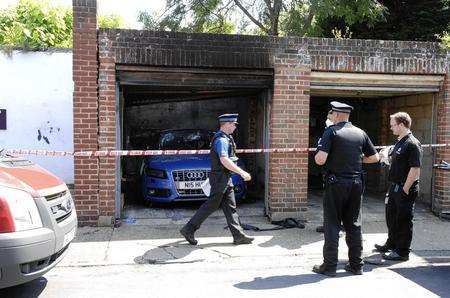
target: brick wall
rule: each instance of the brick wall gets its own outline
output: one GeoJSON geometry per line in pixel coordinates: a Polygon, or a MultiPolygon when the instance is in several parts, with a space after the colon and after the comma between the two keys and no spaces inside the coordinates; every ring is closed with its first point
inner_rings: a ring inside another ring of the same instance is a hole
{"type": "MultiPolygon", "coordinates": [[[[99,55],[99,71],[98,80],[99,88],[98,103],[99,109],[98,113],[99,121],[98,144],[100,150],[116,150],[116,87],[115,66],[116,62],[114,53],[110,51],[111,41],[107,40],[100,42],[99,55]]],[[[115,211],[115,205],[116,175],[120,173],[116,166],[116,161],[120,157],[99,157],[99,225],[111,225],[114,219],[115,211]]]]}
{"type": "MultiPolygon", "coordinates": [[[[98,150],[98,87],[97,80],[98,72],[97,51],[96,4],[96,0],[73,0],[73,72],[74,90],[73,94],[74,128],[74,147],[75,151],[84,150],[98,150]]],[[[74,197],[80,224],[85,225],[96,225],[99,213],[98,191],[99,185],[99,166],[97,158],[79,157],[74,157],[74,164],[75,171],[74,176],[75,189],[74,190],[74,197]]]]}
{"type": "MultiPolygon", "coordinates": [[[[443,91],[438,101],[437,118],[437,128],[436,132],[437,138],[437,142],[449,144],[450,142],[450,71],[446,77],[446,81],[444,82],[443,91]]],[[[450,216],[450,171],[446,171],[437,169],[435,172],[435,178],[434,201],[433,211],[439,214],[445,213],[447,217],[450,216]]],[[[438,163],[442,160],[450,161],[450,147],[444,148],[437,148],[436,161],[438,163]]]]}
{"type": "MultiPolygon", "coordinates": [[[[310,78],[309,57],[303,49],[282,49],[274,56],[274,87],[270,117],[270,147],[285,148],[293,147],[300,148],[307,148],[309,137],[309,86],[310,78]]],[[[286,153],[269,155],[269,199],[268,206],[269,215],[272,220],[277,220],[288,217],[303,218],[307,200],[308,153],[306,152],[293,154],[286,153]]]]}
{"type": "Polygon", "coordinates": [[[308,40],[308,50],[311,56],[311,70],[354,72],[383,73],[428,74],[446,73],[448,66],[448,61],[446,57],[446,52],[441,50],[437,43],[425,42],[373,40],[312,38],[308,40]]]}
{"type": "Polygon", "coordinates": [[[426,42],[367,40],[341,40],[325,38],[300,38],[296,37],[282,38],[277,37],[195,34],[130,30],[100,29],[100,41],[112,40],[112,48],[116,54],[116,61],[120,64],[134,64],[168,66],[196,67],[257,68],[273,68],[273,57],[279,48],[298,47],[304,47],[311,57],[310,70],[354,72],[388,73],[431,74],[443,74],[447,72],[448,62],[445,51],[440,50],[438,44],[426,42]]]}

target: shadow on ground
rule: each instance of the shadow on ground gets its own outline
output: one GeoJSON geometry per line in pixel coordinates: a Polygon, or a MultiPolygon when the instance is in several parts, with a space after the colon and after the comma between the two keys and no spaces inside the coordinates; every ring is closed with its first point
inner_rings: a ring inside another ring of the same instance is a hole
{"type": "Polygon", "coordinates": [[[3,289],[0,289],[0,297],[17,298],[32,298],[39,297],[46,287],[48,282],[46,278],[42,277],[34,280],[27,283],[3,289]]]}
{"type": "Polygon", "coordinates": [[[389,269],[395,272],[426,289],[432,292],[436,295],[440,297],[449,297],[450,293],[450,265],[443,265],[441,266],[423,266],[411,268],[391,268],[389,269]]]}

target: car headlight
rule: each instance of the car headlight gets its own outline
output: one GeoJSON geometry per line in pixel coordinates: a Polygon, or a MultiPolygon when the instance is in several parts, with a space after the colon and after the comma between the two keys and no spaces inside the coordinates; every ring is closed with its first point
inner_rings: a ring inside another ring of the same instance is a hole
{"type": "Polygon", "coordinates": [[[0,233],[5,233],[28,230],[42,227],[42,221],[37,206],[33,197],[28,193],[24,191],[12,188],[4,187],[0,186],[0,233]]]}
{"type": "Polygon", "coordinates": [[[145,170],[146,175],[152,177],[163,179],[167,179],[167,176],[166,171],[157,169],[150,168],[146,167],[145,170]]]}

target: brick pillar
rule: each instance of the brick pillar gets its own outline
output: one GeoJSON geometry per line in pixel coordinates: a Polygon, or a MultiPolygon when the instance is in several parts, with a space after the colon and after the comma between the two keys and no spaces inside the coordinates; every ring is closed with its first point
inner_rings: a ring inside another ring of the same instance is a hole
{"type": "MultiPolygon", "coordinates": [[[[274,59],[274,91],[271,109],[270,122],[270,147],[287,148],[307,148],[309,143],[309,108],[310,72],[310,57],[301,50],[280,49],[274,59]]],[[[288,217],[305,218],[307,198],[308,158],[307,151],[300,153],[275,153],[269,155],[269,193],[268,212],[271,220],[277,220],[288,217]]]]}
{"type": "MultiPolygon", "coordinates": [[[[116,150],[116,104],[115,71],[115,52],[111,47],[111,43],[106,34],[99,36],[99,92],[99,146],[100,150],[116,150]]],[[[116,157],[99,157],[99,210],[100,214],[99,221],[99,225],[112,225],[115,213],[115,175],[120,172],[116,167],[116,157]]]]}
{"type": "MultiPolygon", "coordinates": [[[[450,144],[450,74],[447,74],[445,81],[443,85],[443,90],[440,94],[440,98],[438,99],[437,114],[437,128],[436,133],[437,139],[437,143],[443,143],[450,144]]],[[[446,171],[439,169],[434,169],[434,175],[435,179],[434,184],[433,210],[436,214],[450,216],[450,171],[446,171]]],[[[436,153],[436,162],[438,163],[442,160],[450,161],[450,147],[437,148],[436,153]]]]}
{"type": "MultiPolygon", "coordinates": [[[[98,72],[97,49],[97,9],[96,0],[73,0],[73,71],[74,91],[73,95],[74,147],[74,151],[87,150],[98,150],[98,87],[97,80],[98,72]]],[[[99,212],[98,195],[98,159],[95,157],[74,157],[74,166],[75,190],[74,197],[80,225],[97,225],[99,212]]]]}

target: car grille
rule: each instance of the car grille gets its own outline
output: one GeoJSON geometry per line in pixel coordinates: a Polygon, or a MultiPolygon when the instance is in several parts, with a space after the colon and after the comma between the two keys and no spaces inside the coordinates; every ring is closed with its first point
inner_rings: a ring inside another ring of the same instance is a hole
{"type": "Polygon", "coordinates": [[[45,196],[46,200],[49,201],[60,198],[66,195],[67,191],[65,189],[64,191],[49,195],[45,196]]]}
{"type": "MultiPolygon", "coordinates": [[[[204,170],[181,170],[173,171],[172,174],[174,180],[177,185],[177,182],[203,181],[209,178],[210,170],[202,169],[204,170]]],[[[180,196],[205,196],[201,188],[195,189],[181,189],[177,186],[177,191],[180,196]]]]}
{"type": "Polygon", "coordinates": [[[66,190],[61,192],[45,196],[53,216],[57,223],[61,222],[68,218],[72,213],[74,207],[70,192],[66,190]]]}

